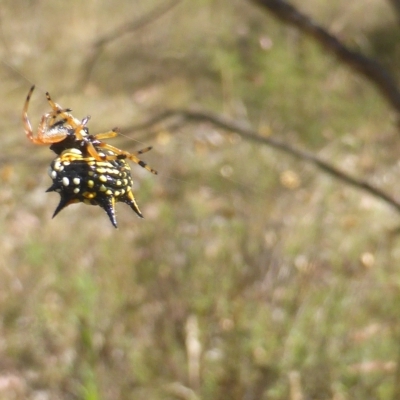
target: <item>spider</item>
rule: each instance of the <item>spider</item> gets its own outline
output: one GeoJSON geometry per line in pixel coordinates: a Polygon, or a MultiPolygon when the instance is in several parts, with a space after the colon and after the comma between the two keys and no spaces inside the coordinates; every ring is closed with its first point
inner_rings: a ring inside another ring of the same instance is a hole
{"type": "Polygon", "coordinates": [[[89,130],[86,125],[90,118],[86,117],[81,121],[73,117],[69,108],[64,109],[52,100],[48,92],[46,97],[53,111],[43,115],[36,136],[34,136],[27,113],[30,98],[35,87],[33,85],[28,94],[23,110],[23,119],[26,135],[31,142],[38,145],[48,145],[57,155],[50,165],[49,174],[54,183],[47,191],[55,191],[59,193],[61,198],[53,217],[70,204],[81,202],[92,205],[98,205],[105,210],[112,224],[117,228],[115,209],[115,202],[126,202],[139,217],[143,217],[137,204],[132,191],[132,180],[130,167],[126,159],[133,161],[154,174],[158,173],[136,156],[151,150],[151,146],[132,154],[103,142],[102,139],[115,137],[118,133],[117,127],[108,132],[93,135],[89,134],[89,130]]]}

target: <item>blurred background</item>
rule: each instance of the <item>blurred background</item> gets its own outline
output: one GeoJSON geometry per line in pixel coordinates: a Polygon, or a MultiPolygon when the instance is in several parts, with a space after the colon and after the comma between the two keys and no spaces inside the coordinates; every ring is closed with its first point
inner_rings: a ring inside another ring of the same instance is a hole
{"type": "MultiPolygon", "coordinates": [[[[371,84],[341,64],[313,42],[247,0],[115,1],[55,2],[43,0],[20,1],[0,0],[1,153],[0,158],[0,399],[111,399],[223,400],[398,399],[400,391],[400,266],[399,214],[383,202],[326,175],[314,167],[268,147],[246,141],[235,132],[224,132],[207,123],[158,123],[142,131],[133,128],[171,107],[211,111],[252,127],[265,137],[272,137],[311,152],[349,174],[364,179],[395,197],[400,195],[398,116],[371,84]],[[35,146],[26,139],[20,115],[31,84],[37,84],[28,113],[35,130],[42,115],[50,110],[44,94],[48,90],[56,102],[71,109],[77,119],[91,114],[90,133],[104,132],[118,125],[123,135],[108,142],[131,152],[150,145],[155,148],[142,157],[160,173],[156,177],[132,163],[135,196],[146,219],[140,220],[125,204],[117,204],[118,230],[114,229],[103,210],[81,204],[70,206],[51,220],[59,195],[45,192],[51,183],[46,171],[54,155],[47,147],[35,146]]],[[[391,1],[369,0],[362,2],[305,0],[292,3],[351,47],[380,61],[397,76],[400,72],[400,28],[391,1]]]]}

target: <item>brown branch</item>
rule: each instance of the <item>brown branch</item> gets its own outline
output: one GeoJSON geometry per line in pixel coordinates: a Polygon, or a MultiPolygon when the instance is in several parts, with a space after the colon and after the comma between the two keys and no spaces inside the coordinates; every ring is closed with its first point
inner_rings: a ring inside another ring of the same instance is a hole
{"type": "MultiPolygon", "coordinates": [[[[399,24],[400,22],[400,0],[389,0],[392,6],[394,11],[395,11],[397,18],[399,24]]],[[[399,391],[400,393],[400,390],[399,391]]]]}
{"type": "Polygon", "coordinates": [[[364,191],[388,204],[400,212],[400,201],[393,197],[389,194],[365,181],[352,176],[342,171],[308,151],[300,149],[274,138],[261,136],[257,131],[251,129],[243,124],[212,113],[186,110],[168,110],[156,116],[141,124],[124,128],[123,131],[127,132],[140,131],[151,128],[160,123],[171,118],[177,118],[184,122],[202,122],[209,123],[223,130],[230,132],[235,132],[245,139],[251,141],[265,145],[281,151],[307,163],[312,164],[320,170],[334,178],[339,180],[357,189],[364,191]]]}
{"type": "Polygon", "coordinates": [[[276,17],[288,24],[297,27],[300,31],[316,40],[324,49],[333,54],[342,62],[365,77],[376,86],[381,93],[394,108],[400,114],[400,93],[398,85],[394,77],[379,62],[345,46],[339,39],[317,24],[307,16],[301,13],[293,6],[283,0],[251,0],[251,1],[268,10],[276,17]]]}
{"type": "Polygon", "coordinates": [[[131,33],[153,22],[163,16],[174,7],[179,4],[182,0],[174,0],[162,4],[141,17],[128,22],[121,25],[112,31],[95,40],[89,48],[87,58],[82,68],[81,78],[79,79],[78,86],[79,87],[86,85],[89,80],[95,64],[100,56],[104,48],[110,43],[118,39],[125,34],[131,33]]]}

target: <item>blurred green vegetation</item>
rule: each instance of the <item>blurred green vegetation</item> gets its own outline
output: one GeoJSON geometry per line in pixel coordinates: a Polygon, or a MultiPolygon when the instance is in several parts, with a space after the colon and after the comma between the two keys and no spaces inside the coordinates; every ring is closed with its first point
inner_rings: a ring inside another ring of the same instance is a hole
{"type": "MultiPolygon", "coordinates": [[[[161,3],[156,1],[66,2],[1,0],[0,20],[1,134],[0,249],[0,399],[134,399],[297,400],[396,399],[400,378],[400,293],[398,215],[381,202],[328,177],[312,167],[266,147],[248,143],[235,134],[222,132],[207,124],[185,126],[172,131],[161,125],[155,130],[138,134],[123,129],[146,120],[166,108],[202,108],[246,122],[259,131],[312,151],[348,173],[367,180],[395,195],[399,196],[399,140],[395,114],[370,84],[332,59],[322,49],[245,0],[182,1],[164,15],[103,47],[86,82],[82,78],[95,41],[118,27],[142,17],[161,3]],[[119,125],[125,136],[112,142],[130,151],[153,144],[154,150],[142,157],[160,173],[156,177],[132,164],[136,197],[146,219],[140,221],[126,205],[117,204],[119,230],[114,229],[102,209],[79,204],[70,207],[51,220],[59,196],[44,192],[51,182],[45,171],[53,156],[49,149],[30,144],[24,135],[20,113],[31,83],[38,85],[28,111],[35,127],[48,107],[43,93],[48,90],[60,105],[71,108],[78,119],[91,114],[90,130],[98,133],[119,125]]],[[[380,57],[398,75],[399,29],[388,2],[368,1],[368,14],[363,7],[341,0],[334,3],[309,0],[297,4],[346,42],[373,56],[380,57]]]]}

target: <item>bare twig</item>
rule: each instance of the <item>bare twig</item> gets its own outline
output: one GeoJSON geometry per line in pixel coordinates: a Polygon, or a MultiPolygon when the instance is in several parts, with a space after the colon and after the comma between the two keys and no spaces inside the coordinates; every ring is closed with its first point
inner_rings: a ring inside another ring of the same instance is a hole
{"type": "Polygon", "coordinates": [[[163,16],[174,7],[179,4],[182,0],[173,0],[166,3],[161,3],[161,5],[139,18],[128,22],[121,25],[114,30],[94,41],[88,50],[88,56],[82,68],[81,78],[78,83],[79,87],[86,85],[89,80],[95,64],[100,56],[105,46],[126,34],[131,33],[153,22],[163,16]]]}
{"type": "Polygon", "coordinates": [[[171,118],[177,118],[184,122],[203,122],[212,124],[219,128],[229,132],[235,132],[245,139],[251,141],[263,144],[281,151],[305,162],[313,165],[325,173],[351,186],[361,190],[385,202],[400,212],[400,201],[389,194],[365,181],[352,176],[321,159],[312,153],[295,147],[287,143],[281,141],[275,138],[262,136],[256,131],[243,124],[212,113],[186,110],[168,110],[155,116],[144,123],[122,129],[126,132],[139,131],[154,127],[154,126],[171,118]]]}
{"type": "Polygon", "coordinates": [[[396,14],[398,22],[400,23],[400,0],[389,0],[396,14]]]}
{"type": "Polygon", "coordinates": [[[297,27],[300,31],[316,40],[325,49],[336,56],[339,60],[365,77],[376,86],[381,93],[395,109],[397,113],[400,113],[400,91],[397,83],[394,77],[379,62],[345,46],[339,39],[317,24],[308,17],[300,12],[293,6],[283,0],[250,0],[268,10],[276,17],[288,24],[297,27]]]}

